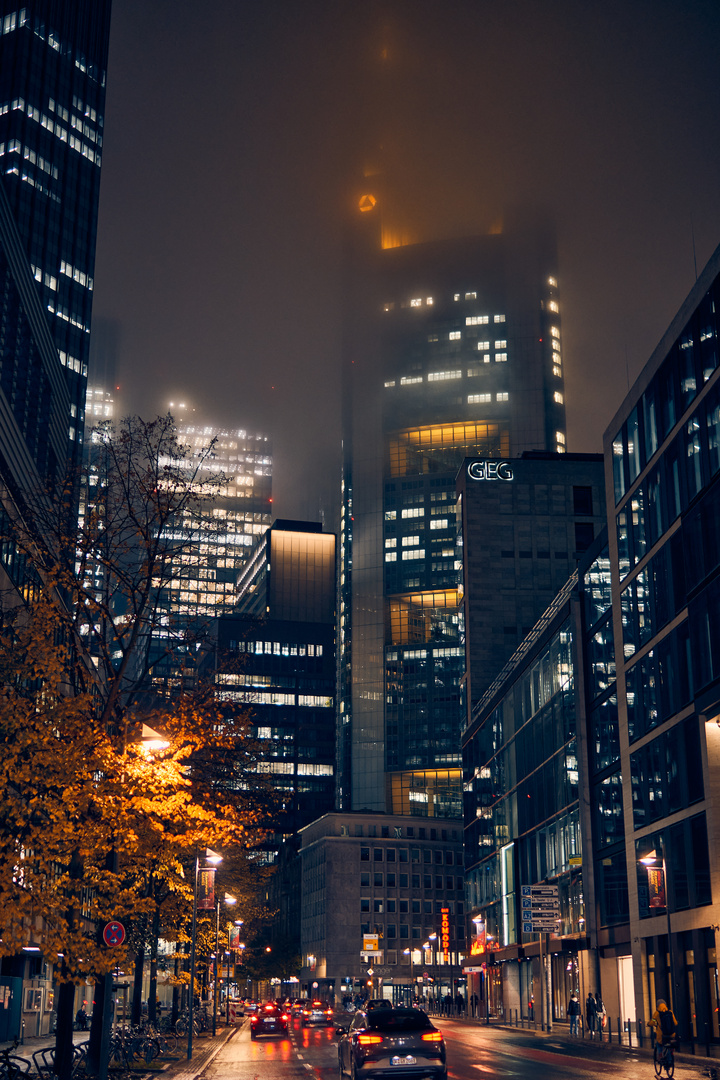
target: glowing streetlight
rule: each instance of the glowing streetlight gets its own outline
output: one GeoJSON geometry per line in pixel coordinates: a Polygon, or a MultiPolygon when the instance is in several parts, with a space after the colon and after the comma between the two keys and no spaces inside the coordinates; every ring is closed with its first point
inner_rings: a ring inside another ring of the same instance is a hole
{"type": "MultiPolygon", "coordinates": [[[[191,932],[191,959],[188,1028],[187,1060],[192,1060],[193,1044],[194,994],[197,917],[197,901],[198,881],[201,857],[197,852],[195,862],[195,869],[193,899],[192,927],[191,932]]],[[[222,862],[222,856],[208,848],[204,852],[203,859],[212,867],[222,862]]]]}

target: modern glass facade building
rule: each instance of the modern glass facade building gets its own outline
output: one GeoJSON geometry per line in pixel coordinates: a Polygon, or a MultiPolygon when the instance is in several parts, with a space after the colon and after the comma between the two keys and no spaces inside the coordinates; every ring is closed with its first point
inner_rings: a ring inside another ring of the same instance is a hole
{"type": "Polygon", "coordinates": [[[503,234],[381,248],[380,202],[368,192],[360,201],[347,284],[347,312],[344,354],[344,461],[339,583],[340,743],[339,807],[424,816],[461,817],[460,745],[461,683],[465,663],[462,600],[461,557],[457,539],[455,479],[464,457],[508,458],[527,450],[565,450],[565,423],[561,326],[554,244],[551,230],[538,223],[508,223],[503,234]]]}
{"type": "Polygon", "coordinates": [[[240,429],[226,429],[185,417],[180,406],[170,405],[179,412],[177,427],[179,443],[188,448],[187,462],[190,469],[197,469],[196,484],[202,489],[203,480],[223,475],[228,482],[221,495],[206,511],[209,519],[208,531],[197,531],[194,522],[190,536],[183,532],[183,522],[177,523],[177,538],[182,550],[177,559],[173,581],[160,597],[160,604],[166,615],[164,626],[153,634],[152,648],[154,657],[153,680],[156,686],[166,686],[178,678],[178,672],[195,637],[202,637],[212,620],[233,609],[237,579],[259,537],[271,525],[272,451],[268,436],[240,429]],[[212,442],[212,452],[205,454],[212,442]]]}
{"type": "MultiPolygon", "coordinates": [[[[110,14],[110,0],[30,0],[4,13],[0,22],[0,174],[12,217],[61,366],[69,400],[65,417],[67,456],[72,464],[80,459],[89,350],[110,14]]],[[[17,336],[3,334],[2,388],[20,425],[24,417],[27,441],[43,440],[40,430],[48,418],[41,406],[29,422],[23,414],[36,396],[48,408],[48,391],[40,371],[28,365],[17,336]]],[[[15,320],[12,292],[4,265],[6,317],[15,320]]]]}
{"type": "Polygon", "coordinates": [[[624,840],[614,859],[627,861],[627,923],[617,928],[612,879],[607,882],[605,858],[599,859],[602,946],[610,950],[618,936],[626,937],[638,1017],[651,1015],[658,997],[671,1001],[682,1031],[704,1042],[718,1040],[717,928],[720,923],[720,826],[715,797],[720,775],[720,578],[720,353],[718,347],[720,296],[720,252],[718,248],[605,433],[605,453],[619,726],[604,741],[609,786],[617,791],[615,799],[592,798],[598,819],[610,823],[611,839],[624,840]]]}
{"type": "Polygon", "coordinates": [[[273,789],[281,796],[274,828],[276,844],[335,806],[335,652],[334,641],[336,536],[315,523],[279,520],[259,539],[239,583],[237,606],[218,621],[218,659],[215,680],[223,699],[239,703],[251,713],[253,733],[261,746],[262,770],[272,776],[273,789]]]}

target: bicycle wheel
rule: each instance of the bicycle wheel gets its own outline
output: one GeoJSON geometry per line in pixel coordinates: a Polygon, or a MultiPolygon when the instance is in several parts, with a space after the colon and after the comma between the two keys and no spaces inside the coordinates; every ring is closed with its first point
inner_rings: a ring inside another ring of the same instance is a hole
{"type": "Polygon", "coordinates": [[[662,1073],[663,1063],[662,1046],[656,1042],[653,1055],[653,1059],[655,1075],[659,1077],[662,1073]]]}
{"type": "Polygon", "coordinates": [[[668,1077],[673,1077],[674,1073],[674,1053],[672,1048],[668,1047],[665,1058],[665,1068],[668,1077]]]}
{"type": "Polygon", "coordinates": [[[164,1044],[165,1051],[172,1054],[177,1050],[178,1045],[178,1041],[176,1037],[170,1033],[167,1033],[162,1036],[162,1040],[164,1044]]]}

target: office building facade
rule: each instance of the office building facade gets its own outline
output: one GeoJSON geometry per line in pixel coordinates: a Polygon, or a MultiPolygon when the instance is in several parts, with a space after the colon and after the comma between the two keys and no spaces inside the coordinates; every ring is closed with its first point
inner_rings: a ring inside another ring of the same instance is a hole
{"type": "MultiPolygon", "coordinates": [[[[627,887],[625,927],[615,927],[612,907],[605,902],[599,941],[602,957],[613,953],[617,936],[625,936],[637,1017],[650,1016],[660,996],[671,1002],[686,1036],[711,1044],[718,1042],[717,930],[720,920],[719,820],[715,796],[720,780],[720,625],[718,514],[720,506],[720,354],[718,344],[720,297],[720,247],[714,254],[608,428],[604,437],[619,725],[617,739],[609,749],[605,785],[619,792],[610,809],[594,794],[597,818],[617,821],[611,836],[623,832],[622,850],[615,852],[619,870],[625,861],[627,887]]],[[[597,874],[603,874],[605,859],[597,858],[597,874]]]]}
{"type": "Polygon", "coordinates": [[[458,475],[458,511],[462,529],[462,573],[465,639],[465,690],[469,721],[473,707],[561,588],[605,524],[604,468],[602,455],[563,454],[528,451],[520,457],[499,461],[491,459],[466,459],[458,475]]]}
{"type": "Polygon", "coordinates": [[[461,819],[460,747],[461,685],[465,662],[460,555],[455,513],[457,472],[465,457],[510,458],[527,449],[565,451],[564,385],[560,309],[552,233],[540,225],[509,224],[503,234],[382,248],[378,202],[369,192],[360,201],[349,275],[344,363],[344,467],[340,545],[339,632],[340,764],[338,805],[342,808],[461,819]]]}
{"type": "MultiPolygon", "coordinates": [[[[66,450],[60,462],[41,462],[41,474],[80,460],[88,367],[109,32],[110,0],[29,0],[3,16],[0,25],[0,170],[10,215],[54,346],[69,401],[56,404],[68,409],[64,418],[66,450]]],[[[42,441],[41,429],[54,410],[53,377],[22,350],[28,346],[18,328],[18,280],[9,281],[8,252],[4,249],[5,317],[14,328],[9,336],[3,335],[3,390],[28,442],[42,441]],[[22,411],[32,406],[33,397],[41,406],[30,419],[22,411]]]]}
{"type": "Polygon", "coordinates": [[[239,580],[236,608],[218,620],[216,684],[225,700],[238,702],[251,712],[253,733],[261,746],[262,770],[272,775],[274,789],[282,796],[274,831],[277,843],[334,806],[335,784],[335,651],[334,642],[336,537],[315,523],[279,520],[260,538],[239,580]]]}
{"type": "Polygon", "coordinates": [[[396,1004],[408,1004],[415,997],[438,1003],[449,991],[465,993],[465,979],[461,971],[465,942],[462,830],[460,822],[411,820],[407,816],[346,812],[328,813],[301,830],[302,896],[302,962],[301,981],[308,995],[320,994],[326,999],[340,1001],[345,995],[386,998],[396,1004]]]}
{"type": "Polygon", "coordinates": [[[153,632],[152,647],[152,682],[159,690],[181,684],[183,666],[189,663],[192,671],[192,657],[198,643],[205,639],[213,619],[232,610],[235,600],[237,579],[258,539],[270,526],[272,505],[272,449],[268,436],[243,429],[229,429],[200,421],[182,405],[171,403],[169,408],[176,414],[178,443],[187,448],[186,464],[199,491],[221,475],[227,481],[220,494],[204,511],[208,520],[207,530],[193,522],[186,532],[181,521],[177,523],[178,555],[169,587],[163,590],[160,600],[165,622],[153,632]]]}

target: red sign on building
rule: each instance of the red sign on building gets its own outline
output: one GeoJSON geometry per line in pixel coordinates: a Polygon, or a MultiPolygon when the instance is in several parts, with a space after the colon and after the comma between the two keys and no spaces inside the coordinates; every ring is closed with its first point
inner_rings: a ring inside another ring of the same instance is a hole
{"type": "Polygon", "coordinates": [[[444,962],[449,963],[450,937],[450,931],[449,908],[443,907],[441,910],[441,945],[444,962]]]}

